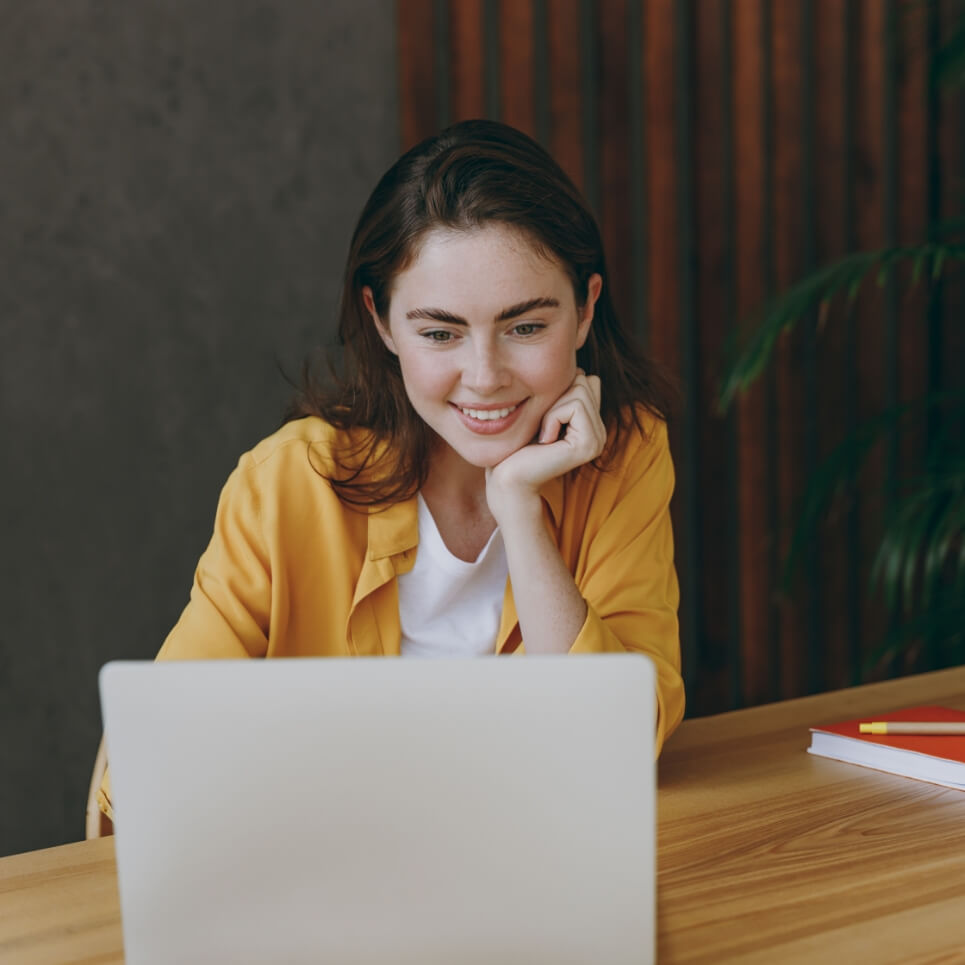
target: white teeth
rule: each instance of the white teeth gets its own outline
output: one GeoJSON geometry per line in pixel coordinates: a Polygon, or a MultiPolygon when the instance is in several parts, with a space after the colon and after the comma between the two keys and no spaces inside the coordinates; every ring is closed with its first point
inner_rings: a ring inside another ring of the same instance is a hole
{"type": "Polygon", "coordinates": [[[490,421],[506,417],[518,407],[514,405],[506,408],[491,410],[480,410],[460,407],[461,411],[474,419],[481,421],[490,421]]]}

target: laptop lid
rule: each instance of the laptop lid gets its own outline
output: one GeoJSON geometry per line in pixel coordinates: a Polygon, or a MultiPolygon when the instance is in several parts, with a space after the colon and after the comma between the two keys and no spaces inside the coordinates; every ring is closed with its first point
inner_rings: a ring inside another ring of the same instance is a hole
{"type": "Polygon", "coordinates": [[[651,661],[638,655],[573,656],[460,660],[326,659],[108,663],[100,673],[100,688],[112,782],[118,871],[126,960],[131,965],[188,961],[385,963],[462,962],[651,963],[655,944],[655,676],[651,661]]]}

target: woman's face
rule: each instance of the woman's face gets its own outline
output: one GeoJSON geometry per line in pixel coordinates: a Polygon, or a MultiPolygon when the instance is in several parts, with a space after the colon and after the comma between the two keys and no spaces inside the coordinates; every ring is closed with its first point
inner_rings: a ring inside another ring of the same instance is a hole
{"type": "Polygon", "coordinates": [[[386,345],[399,359],[406,391],[415,411],[456,454],[475,467],[492,467],[536,438],[544,414],[569,387],[576,374],[576,353],[587,338],[601,284],[600,275],[591,276],[586,304],[577,306],[570,278],[557,262],[541,255],[519,234],[506,227],[492,225],[467,231],[435,230],[426,237],[413,263],[393,280],[388,319],[376,316],[370,290],[364,290],[365,302],[386,345]]]}

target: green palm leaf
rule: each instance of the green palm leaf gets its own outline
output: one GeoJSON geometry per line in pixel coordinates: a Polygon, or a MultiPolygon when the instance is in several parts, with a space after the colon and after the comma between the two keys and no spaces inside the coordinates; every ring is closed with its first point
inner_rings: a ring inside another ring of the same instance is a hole
{"type": "MultiPolygon", "coordinates": [[[[807,547],[814,540],[819,521],[827,514],[836,500],[854,486],[869,453],[882,439],[899,436],[903,431],[911,431],[932,413],[965,412],[965,389],[953,392],[935,392],[887,410],[857,427],[817,468],[808,479],[807,486],[794,514],[795,522],[782,574],[782,589],[787,591],[807,547]]],[[[940,463],[943,443],[935,442],[932,460],[940,463]]]]}
{"type": "Polygon", "coordinates": [[[947,269],[947,264],[965,262],[965,243],[934,241],[919,246],[887,248],[869,252],[855,252],[806,276],[784,293],[770,300],[757,315],[750,317],[749,324],[753,330],[727,372],[719,395],[718,412],[725,413],[739,393],[745,391],[762,373],[770,360],[776,341],[784,331],[789,331],[798,321],[844,291],[853,301],[868,277],[874,274],[879,284],[885,283],[900,264],[910,264],[914,278],[926,273],[933,278],[947,269]]]}

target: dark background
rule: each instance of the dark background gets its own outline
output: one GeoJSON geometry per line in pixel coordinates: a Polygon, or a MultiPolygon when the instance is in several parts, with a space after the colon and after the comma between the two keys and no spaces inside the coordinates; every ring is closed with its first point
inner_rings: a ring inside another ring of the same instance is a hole
{"type": "Polygon", "coordinates": [[[304,355],[330,336],[345,250],[366,195],[399,151],[394,3],[389,0],[327,0],[323,3],[243,0],[72,0],[0,1],[0,567],[0,855],[83,838],[86,792],[100,729],[96,671],[108,658],[153,656],[187,599],[194,566],[210,535],[218,491],[241,453],[277,426],[288,391],[278,364],[296,375],[304,355]]]}
{"type": "Polygon", "coordinates": [[[690,717],[945,665],[917,644],[881,660],[881,646],[893,620],[869,575],[897,494],[923,471],[930,426],[915,425],[877,444],[813,530],[792,582],[779,578],[803,495],[829,456],[879,415],[931,392],[959,388],[965,361],[965,278],[960,263],[914,285],[905,269],[880,286],[869,280],[853,303],[840,297],[783,335],[765,375],[722,417],[716,406],[725,360],[767,298],[848,252],[922,243],[965,210],[965,87],[937,84],[934,74],[965,16],[963,0],[134,0],[0,0],[0,608],[0,855],[81,838],[88,778],[100,731],[95,672],[110,657],[151,657],[186,602],[194,565],[209,536],[218,492],[239,454],[277,426],[288,391],[278,366],[295,373],[304,354],[330,337],[344,252],[358,211],[377,178],[403,148],[461,118],[488,116],[530,132],[553,153],[587,197],[605,237],[614,302],[644,346],[682,386],[682,407],[670,427],[678,484],[672,508],[681,592],[681,643],[690,717]]]}

